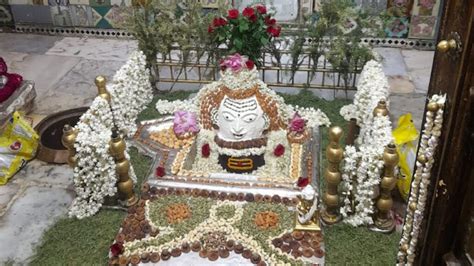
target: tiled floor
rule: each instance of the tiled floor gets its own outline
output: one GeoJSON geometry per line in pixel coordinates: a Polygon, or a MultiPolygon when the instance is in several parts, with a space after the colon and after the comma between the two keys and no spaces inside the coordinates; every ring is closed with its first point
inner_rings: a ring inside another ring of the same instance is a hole
{"type": "MultiPolygon", "coordinates": [[[[112,40],[19,34],[10,34],[0,33],[0,57],[4,58],[9,66],[9,71],[22,74],[25,78],[35,81],[38,94],[32,116],[36,123],[45,116],[58,111],[90,104],[96,93],[94,79],[96,75],[102,74],[111,78],[114,73],[125,61],[129,53],[137,48],[136,42],[128,40],[112,40]]],[[[36,160],[31,162],[6,185],[0,187],[0,265],[7,261],[21,263],[27,262],[45,230],[54,223],[57,218],[66,214],[69,205],[73,198],[72,185],[72,170],[64,165],[50,165],[36,160]]],[[[394,121],[403,113],[409,112],[413,114],[416,127],[420,127],[425,98],[431,71],[431,64],[434,52],[386,48],[375,49],[384,59],[384,70],[388,77],[393,93],[390,98],[391,102],[391,114],[394,121]]]]}

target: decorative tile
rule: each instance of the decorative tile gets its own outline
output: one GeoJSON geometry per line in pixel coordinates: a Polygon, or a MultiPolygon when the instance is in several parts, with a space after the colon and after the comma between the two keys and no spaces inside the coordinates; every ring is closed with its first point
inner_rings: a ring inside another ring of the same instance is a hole
{"type": "Polygon", "coordinates": [[[128,18],[132,15],[131,11],[132,12],[131,8],[124,6],[112,6],[112,7],[109,11],[104,17],[109,23],[114,28],[125,28],[128,18]]]}
{"type": "Polygon", "coordinates": [[[11,5],[12,12],[15,23],[27,23],[48,24],[52,24],[52,20],[51,11],[49,6],[31,5],[11,5]]]}
{"type": "Polygon", "coordinates": [[[69,4],[69,0],[48,0],[48,5],[53,6],[68,6],[69,4]]]}
{"type": "Polygon", "coordinates": [[[94,21],[94,26],[98,28],[112,28],[112,26],[107,20],[105,17],[111,8],[111,6],[93,6],[92,9],[92,15],[95,22],[94,21]]]}
{"type": "Polygon", "coordinates": [[[91,27],[95,26],[95,21],[96,21],[98,17],[94,19],[92,13],[92,7],[91,7],[87,5],[71,5],[70,8],[70,12],[73,26],[86,27],[91,27]]]}
{"type": "Polygon", "coordinates": [[[51,14],[54,26],[72,26],[71,12],[68,6],[52,6],[51,9],[51,14]]]}
{"type": "Polygon", "coordinates": [[[409,17],[411,14],[412,9],[413,5],[413,0],[388,0],[387,5],[387,11],[388,15],[395,17],[409,17]]]}
{"type": "Polygon", "coordinates": [[[89,3],[90,6],[97,7],[110,7],[111,3],[111,0],[90,0],[89,3]]]}
{"type": "Polygon", "coordinates": [[[416,15],[412,16],[410,28],[409,38],[432,39],[435,37],[435,32],[437,20],[437,16],[421,16],[416,15]]]}
{"type": "Polygon", "coordinates": [[[111,0],[111,5],[114,6],[118,6],[122,7],[125,6],[129,7],[132,6],[132,0],[111,0]]]}
{"type": "Polygon", "coordinates": [[[415,4],[413,10],[413,15],[428,16],[436,16],[439,14],[440,0],[415,0],[415,4]]]}
{"type": "Polygon", "coordinates": [[[391,37],[406,38],[408,33],[408,29],[409,21],[408,17],[393,17],[391,18],[390,18],[384,31],[386,32],[387,37],[391,37]]]}
{"type": "Polygon", "coordinates": [[[13,16],[9,5],[0,5],[0,26],[11,26],[13,23],[13,16]]]}
{"type": "Polygon", "coordinates": [[[361,8],[368,11],[370,14],[377,15],[387,10],[387,2],[391,0],[355,0],[356,5],[361,8]]]}
{"type": "Polygon", "coordinates": [[[89,0],[69,0],[70,5],[89,5],[89,0]]]}

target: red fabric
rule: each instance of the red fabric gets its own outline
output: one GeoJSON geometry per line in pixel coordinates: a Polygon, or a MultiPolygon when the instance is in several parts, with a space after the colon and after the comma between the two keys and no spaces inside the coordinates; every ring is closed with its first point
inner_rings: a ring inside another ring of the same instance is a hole
{"type": "Polygon", "coordinates": [[[8,74],[6,74],[8,73],[2,74],[6,76],[8,80],[6,85],[1,89],[0,90],[0,103],[1,103],[7,100],[15,91],[21,84],[23,80],[22,76],[21,76],[17,74],[8,74]]]}

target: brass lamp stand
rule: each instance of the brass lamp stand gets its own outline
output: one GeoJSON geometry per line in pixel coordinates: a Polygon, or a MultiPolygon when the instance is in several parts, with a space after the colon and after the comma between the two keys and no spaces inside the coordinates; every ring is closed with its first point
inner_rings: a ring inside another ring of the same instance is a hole
{"type": "Polygon", "coordinates": [[[376,232],[389,233],[393,231],[395,227],[395,223],[394,218],[390,216],[390,211],[393,205],[393,200],[391,194],[392,191],[396,185],[397,179],[395,175],[395,168],[399,161],[399,157],[396,148],[395,144],[389,144],[385,149],[383,157],[384,163],[384,171],[382,179],[380,185],[381,192],[376,204],[377,211],[374,217],[374,224],[369,227],[369,229],[376,232]]]}
{"type": "Polygon", "coordinates": [[[329,129],[329,136],[330,142],[326,150],[326,154],[328,161],[328,165],[325,171],[326,190],[323,196],[323,200],[325,207],[321,214],[321,219],[324,224],[331,225],[339,222],[342,218],[339,212],[339,205],[338,186],[341,181],[341,174],[338,166],[343,158],[343,149],[339,146],[339,141],[343,134],[342,128],[336,126],[329,129]]]}

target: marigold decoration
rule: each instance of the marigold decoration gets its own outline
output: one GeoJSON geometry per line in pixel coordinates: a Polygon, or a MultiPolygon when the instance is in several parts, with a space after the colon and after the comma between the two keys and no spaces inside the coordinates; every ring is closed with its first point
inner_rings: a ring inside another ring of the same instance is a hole
{"type": "Polygon", "coordinates": [[[281,28],[273,17],[274,14],[268,12],[266,7],[260,3],[256,5],[247,7],[241,13],[236,9],[232,9],[228,10],[227,18],[220,17],[216,17],[209,26],[208,30],[214,43],[218,46],[223,44],[228,46],[231,54],[238,53],[247,56],[259,67],[262,63],[262,48],[269,44],[272,39],[280,36],[281,28]]]}
{"type": "Polygon", "coordinates": [[[262,212],[259,212],[255,215],[254,222],[257,227],[261,229],[267,229],[276,227],[279,221],[279,216],[277,213],[270,211],[266,211],[262,212]]]}
{"type": "Polygon", "coordinates": [[[166,209],[166,216],[168,223],[173,224],[178,223],[190,217],[191,215],[191,211],[188,205],[183,203],[176,203],[178,204],[173,204],[169,205],[166,209]]]}
{"type": "Polygon", "coordinates": [[[275,148],[274,150],[274,154],[277,158],[278,157],[282,156],[285,152],[285,148],[282,144],[278,144],[275,148]]]}

